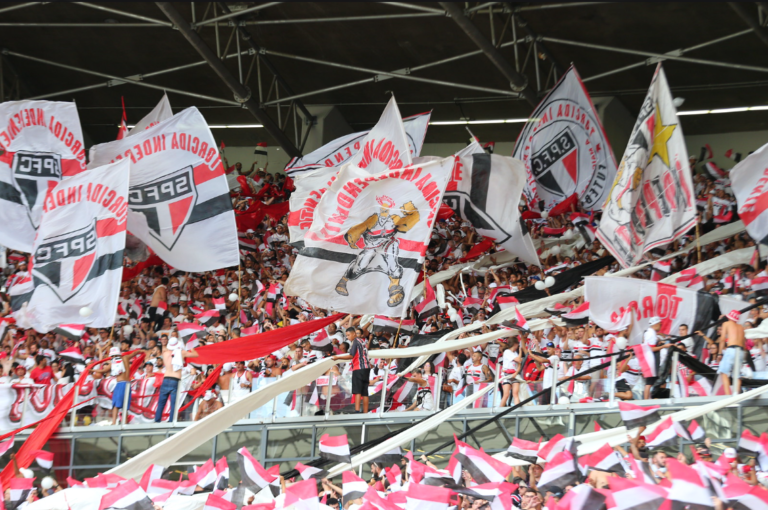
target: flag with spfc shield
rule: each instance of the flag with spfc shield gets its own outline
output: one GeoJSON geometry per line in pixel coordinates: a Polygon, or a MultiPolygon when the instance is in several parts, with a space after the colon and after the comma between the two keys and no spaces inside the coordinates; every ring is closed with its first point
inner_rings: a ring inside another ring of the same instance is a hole
{"type": "Polygon", "coordinates": [[[108,327],[114,324],[121,281],[128,209],[128,161],[123,161],[90,170],[62,181],[43,198],[41,221],[32,251],[32,262],[28,277],[11,289],[11,305],[17,322],[23,327],[30,327],[40,332],[47,332],[63,324],[86,324],[92,327],[108,327]],[[87,306],[94,311],[89,317],[80,316],[80,309],[87,306]]]}
{"type": "Polygon", "coordinates": [[[13,101],[0,104],[0,244],[27,253],[31,252],[36,231],[40,223],[43,201],[48,191],[64,178],[75,175],[85,170],[85,155],[82,132],[76,108],[74,103],[43,101],[13,101]]]}
{"type": "Polygon", "coordinates": [[[121,140],[99,145],[91,150],[92,165],[100,165],[120,159],[128,159],[130,163],[130,180],[128,229],[145,243],[171,266],[184,271],[200,272],[238,265],[239,259],[237,229],[225,173],[214,139],[203,117],[196,108],[189,108],[158,124],[121,140]]]}

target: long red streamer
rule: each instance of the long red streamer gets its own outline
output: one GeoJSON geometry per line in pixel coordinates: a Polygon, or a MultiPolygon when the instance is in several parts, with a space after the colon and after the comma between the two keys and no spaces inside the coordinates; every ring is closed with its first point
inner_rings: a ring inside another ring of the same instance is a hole
{"type": "Polygon", "coordinates": [[[180,413],[193,404],[196,399],[204,395],[208,389],[210,389],[217,381],[222,371],[223,365],[218,365],[203,382],[201,386],[196,389],[189,392],[189,394],[192,398],[192,400],[180,408],[180,413]]]}

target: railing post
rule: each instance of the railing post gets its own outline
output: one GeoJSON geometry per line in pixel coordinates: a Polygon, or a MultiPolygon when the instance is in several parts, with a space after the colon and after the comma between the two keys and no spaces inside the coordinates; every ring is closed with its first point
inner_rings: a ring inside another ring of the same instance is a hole
{"type": "Polygon", "coordinates": [[[189,421],[195,421],[199,408],[199,406],[200,398],[195,398],[194,401],[192,409],[192,419],[189,421]]]}
{"type": "Polygon", "coordinates": [[[388,363],[385,372],[383,386],[381,393],[381,398],[380,405],[378,411],[378,416],[381,417],[384,411],[384,406],[385,406],[388,387],[388,382],[390,370],[390,363],[388,363]]]}
{"type": "Polygon", "coordinates": [[[76,413],[79,397],[79,393],[76,382],[72,382],[74,391],[73,400],[73,406],[71,412],[71,427],[75,428],[76,424],[76,413]]]}
{"type": "Polygon", "coordinates": [[[436,389],[434,397],[433,395],[434,404],[433,413],[439,412],[440,408],[440,401],[442,389],[443,374],[443,370],[441,369],[437,372],[436,379],[436,389]]]}
{"type": "Polygon", "coordinates": [[[613,405],[615,402],[615,387],[617,356],[611,356],[610,366],[609,371],[609,385],[610,383],[609,392],[609,405],[613,405]]]}
{"type": "Polygon", "coordinates": [[[550,406],[556,405],[557,377],[557,363],[559,363],[559,359],[551,369],[552,371],[551,381],[550,396],[550,406]]]}
{"type": "Polygon", "coordinates": [[[130,393],[131,389],[131,382],[130,379],[127,383],[127,389],[124,394],[123,403],[123,409],[121,423],[122,426],[125,426],[127,422],[127,416],[129,412],[128,406],[130,393]]]}
{"type": "Polygon", "coordinates": [[[498,397],[500,398],[500,393],[499,388],[500,376],[500,372],[502,363],[501,359],[497,359],[495,371],[495,382],[494,380],[495,385],[492,404],[491,406],[492,412],[498,406],[497,401],[500,405],[500,399],[497,398],[498,397]]]}
{"type": "MultiPolygon", "coordinates": [[[[678,359],[679,355],[677,350],[675,349],[672,354],[672,359],[670,379],[671,395],[671,401],[674,402],[676,398],[675,397],[675,388],[678,382],[678,373],[677,369],[678,359]]],[[[681,394],[682,397],[682,391],[681,394]]]]}
{"type": "MultiPolygon", "coordinates": [[[[174,404],[173,414],[172,418],[173,426],[177,425],[179,410],[181,406],[182,398],[182,392],[181,377],[177,383],[177,391],[176,398],[174,404]]],[[[231,380],[230,383],[231,385],[231,380]]]]}
{"type": "MultiPolygon", "coordinates": [[[[274,423],[275,419],[277,403],[277,402],[279,395],[274,398],[272,402],[271,423],[274,423]]],[[[280,375],[276,377],[275,382],[279,381],[282,376],[283,375],[280,375]]]]}
{"type": "Polygon", "coordinates": [[[324,420],[328,420],[328,416],[330,415],[331,409],[332,384],[333,380],[333,374],[329,373],[328,377],[328,381],[326,399],[324,413],[324,420]]]}

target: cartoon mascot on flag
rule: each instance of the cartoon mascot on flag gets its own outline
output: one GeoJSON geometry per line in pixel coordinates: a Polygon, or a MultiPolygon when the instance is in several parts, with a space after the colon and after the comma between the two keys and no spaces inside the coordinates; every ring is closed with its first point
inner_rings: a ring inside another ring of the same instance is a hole
{"type": "Polygon", "coordinates": [[[362,223],[349,229],[344,237],[351,249],[361,249],[355,260],[350,264],[345,273],[336,286],[336,293],[348,297],[347,282],[368,273],[379,272],[386,274],[390,279],[388,307],[397,307],[405,297],[403,287],[399,284],[403,274],[403,269],[398,260],[399,250],[399,240],[395,237],[397,233],[406,233],[419,222],[420,216],[413,203],[409,202],[402,206],[402,216],[390,214],[390,210],[395,208],[395,201],[387,195],[375,198],[381,207],[380,213],[374,213],[362,223]]]}

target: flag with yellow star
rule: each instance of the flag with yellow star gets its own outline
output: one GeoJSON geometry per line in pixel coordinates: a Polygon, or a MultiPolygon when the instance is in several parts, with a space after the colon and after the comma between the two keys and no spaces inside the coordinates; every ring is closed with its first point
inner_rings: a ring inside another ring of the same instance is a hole
{"type": "Polygon", "coordinates": [[[655,248],[662,248],[684,234],[695,225],[695,200],[686,147],[671,93],[661,64],[659,64],[631,135],[603,210],[601,223],[596,233],[599,240],[626,269],[641,262],[645,253],[655,248]]]}

